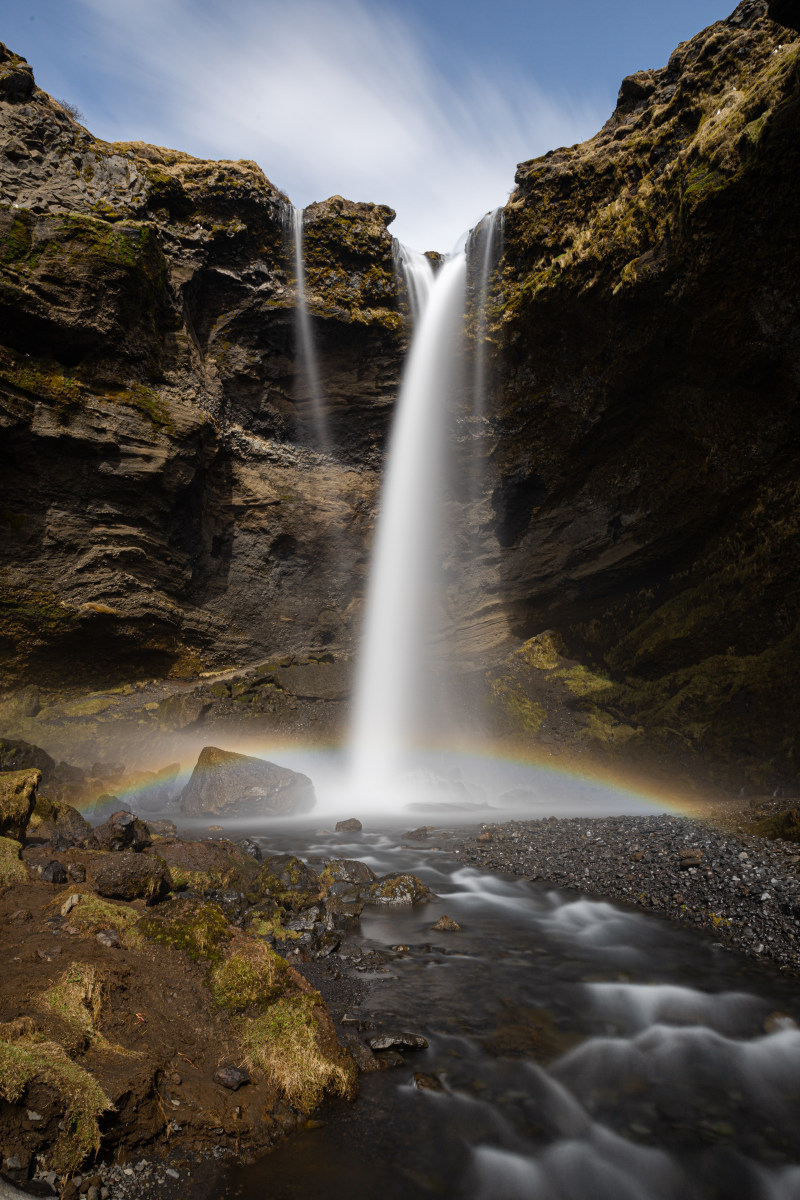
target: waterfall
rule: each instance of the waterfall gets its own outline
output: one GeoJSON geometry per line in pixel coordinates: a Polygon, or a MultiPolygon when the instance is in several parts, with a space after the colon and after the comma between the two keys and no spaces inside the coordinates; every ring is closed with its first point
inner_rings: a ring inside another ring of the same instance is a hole
{"type": "Polygon", "coordinates": [[[435,277],[425,256],[403,251],[403,265],[411,309],[419,314],[403,379],[390,444],[370,577],[352,731],[352,771],[356,788],[365,793],[391,780],[402,766],[406,751],[426,738],[432,715],[429,710],[431,647],[440,591],[441,549],[439,539],[440,493],[444,474],[446,406],[457,375],[458,346],[463,327],[467,260],[464,251],[445,262],[435,277]]]}
{"type": "Polygon", "coordinates": [[[307,301],[303,243],[303,226],[304,210],[293,206],[292,215],[296,296],[296,322],[298,353],[300,368],[300,396],[310,400],[312,419],[317,449],[324,451],[330,450],[330,441],[326,411],[307,301]]]}
{"type": "Polygon", "coordinates": [[[473,413],[482,421],[485,417],[486,375],[486,344],[488,325],[488,304],[490,297],[492,276],[502,255],[503,223],[504,210],[500,208],[486,214],[471,233],[467,242],[467,257],[470,277],[472,282],[474,323],[473,398],[473,413]]]}

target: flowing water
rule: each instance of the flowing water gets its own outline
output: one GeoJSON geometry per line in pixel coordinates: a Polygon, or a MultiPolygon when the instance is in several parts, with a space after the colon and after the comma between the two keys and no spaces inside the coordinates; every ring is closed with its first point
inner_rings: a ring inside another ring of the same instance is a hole
{"type": "Polygon", "coordinates": [[[298,830],[269,838],[270,848],[292,850],[311,860],[328,856],[360,858],[379,873],[411,869],[435,891],[439,899],[410,909],[367,908],[361,919],[362,950],[379,949],[388,957],[385,966],[368,972],[369,994],[348,1012],[344,1033],[357,1028],[422,1033],[429,1049],[404,1052],[405,1065],[362,1077],[359,1101],[324,1112],[321,1126],[302,1132],[259,1163],[229,1176],[230,1193],[267,1200],[320,1200],[338,1194],[352,1200],[415,1200],[434,1196],[464,1200],[795,1200],[800,1190],[800,1034],[786,1014],[798,1016],[798,983],[767,975],[703,937],[614,905],[517,879],[486,875],[459,863],[450,852],[403,847],[391,833],[326,836],[298,830]],[[461,924],[461,933],[436,933],[430,927],[443,912],[461,924]]]}
{"type": "Polygon", "coordinates": [[[326,410],[307,300],[304,254],[304,209],[292,207],[292,233],[294,253],[295,283],[297,296],[296,311],[297,357],[299,368],[299,400],[308,401],[311,410],[314,439],[318,450],[326,451],[331,447],[326,410]]]}
{"type": "Polygon", "coordinates": [[[466,258],[462,252],[443,264],[426,296],[430,267],[421,256],[409,257],[407,268],[408,289],[414,305],[424,306],[412,342],[392,431],[372,561],[353,718],[352,749],[354,789],[360,796],[390,787],[410,748],[425,742],[430,726],[431,666],[439,612],[441,546],[439,520],[445,446],[445,419],[447,400],[456,382],[456,361],[463,323],[466,258]]]}

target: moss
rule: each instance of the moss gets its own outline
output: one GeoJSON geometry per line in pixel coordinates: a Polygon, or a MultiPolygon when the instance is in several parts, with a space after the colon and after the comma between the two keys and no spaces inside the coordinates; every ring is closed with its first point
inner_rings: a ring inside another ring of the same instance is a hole
{"type": "Polygon", "coordinates": [[[285,990],[289,971],[284,960],[262,943],[255,943],[236,951],[212,969],[210,984],[215,1003],[231,1012],[242,1012],[253,1007],[266,1008],[285,990]]]}
{"type": "Polygon", "coordinates": [[[88,891],[79,893],[80,897],[79,902],[69,913],[69,922],[80,931],[93,932],[103,929],[114,929],[126,945],[137,945],[140,941],[133,927],[140,918],[138,910],[127,905],[123,902],[113,902],[88,891]]]}
{"type": "Polygon", "coordinates": [[[492,705],[497,707],[511,720],[516,732],[528,736],[535,736],[541,728],[548,715],[547,710],[543,705],[531,699],[526,693],[524,686],[510,675],[506,675],[491,680],[489,694],[492,705]]]}
{"type": "Polygon", "coordinates": [[[225,944],[232,936],[223,912],[217,905],[209,904],[194,906],[176,901],[158,915],[145,917],[138,922],[136,929],[144,938],[183,950],[194,961],[222,962],[225,944]]]}
{"type": "Polygon", "coordinates": [[[161,432],[175,433],[176,428],[171,416],[169,402],[153,389],[146,385],[138,383],[108,395],[115,402],[133,408],[151,422],[155,429],[161,432]]]}
{"type": "Polygon", "coordinates": [[[22,1099],[27,1088],[33,1084],[43,1084],[55,1089],[65,1109],[59,1137],[47,1153],[45,1165],[56,1171],[70,1173],[78,1169],[90,1154],[97,1152],[100,1146],[99,1116],[111,1107],[111,1102],[98,1083],[87,1071],[69,1059],[61,1046],[54,1042],[23,1039],[17,1042],[0,1041],[0,1095],[11,1104],[22,1099]]]}
{"type": "Polygon", "coordinates": [[[796,843],[800,841],[800,810],[795,808],[772,815],[757,822],[754,827],[755,835],[772,840],[778,839],[796,843]]]}
{"type": "Polygon", "coordinates": [[[25,213],[14,216],[10,229],[0,241],[0,262],[4,264],[23,261],[30,255],[32,241],[31,236],[29,214],[25,213]]]}
{"type": "Polygon", "coordinates": [[[326,1054],[319,1045],[319,1013],[325,1008],[318,993],[281,998],[265,1014],[253,1020],[243,1022],[239,1029],[240,1042],[251,1066],[263,1071],[272,1079],[288,1102],[305,1114],[319,1104],[325,1093],[347,1097],[352,1096],[356,1085],[356,1068],[351,1059],[342,1053],[326,1054]]]}
{"type": "Polygon", "coordinates": [[[270,917],[260,913],[252,918],[247,928],[248,932],[254,936],[262,938],[272,937],[277,940],[282,941],[298,939],[301,935],[299,931],[286,928],[281,921],[283,914],[282,910],[276,909],[270,917]]]}
{"type": "Polygon", "coordinates": [[[119,701],[105,696],[95,696],[72,702],[59,707],[58,715],[66,717],[79,717],[95,715],[105,711],[115,705],[119,704],[119,701]]]}
{"type": "Polygon", "coordinates": [[[614,686],[608,678],[588,668],[581,663],[572,667],[557,671],[553,678],[559,678],[573,695],[582,698],[593,696],[612,690],[614,686]]]}
{"type": "Polygon", "coordinates": [[[20,856],[22,847],[20,843],[7,837],[0,837],[0,887],[26,881],[28,877],[27,869],[20,856]]]}
{"type": "Polygon", "coordinates": [[[84,403],[84,389],[79,381],[64,370],[62,366],[53,360],[26,358],[19,358],[3,348],[0,352],[0,379],[37,398],[51,401],[54,405],[59,420],[64,420],[84,403]]]}
{"type": "Polygon", "coordinates": [[[41,995],[41,1003],[53,1011],[67,1029],[68,1040],[61,1038],[61,1042],[72,1056],[85,1050],[95,1038],[95,1024],[99,1016],[106,986],[104,975],[93,966],[83,963],[74,963],[62,976],[59,981],[41,995]]]}

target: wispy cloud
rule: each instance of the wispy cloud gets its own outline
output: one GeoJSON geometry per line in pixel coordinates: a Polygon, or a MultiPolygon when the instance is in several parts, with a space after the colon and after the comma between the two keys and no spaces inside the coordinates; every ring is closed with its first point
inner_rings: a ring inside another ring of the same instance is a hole
{"type": "Polygon", "coordinates": [[[89,124],[105,137],[139,137],[205,156],[255,159],[272,181],[301,205],[333,194],[390,204],[399,214],[393,231],[402,241],[417,247],[446,249],[487,210],[503,203],[512,189],[515,163],[591,135],[607,115],[597,103],[574,103],[545,93],[531,80],[494,75],[472,61],[450,62],[444,72],[436,50],[425,46],[422,34],[375,3],[361,0],[296,0],[278,5],[271,0],[241,0],[224,8],[207,0],[81,0],[92,28],[92,37],[109,83],[102,107],[83,102],[89,124]]]}

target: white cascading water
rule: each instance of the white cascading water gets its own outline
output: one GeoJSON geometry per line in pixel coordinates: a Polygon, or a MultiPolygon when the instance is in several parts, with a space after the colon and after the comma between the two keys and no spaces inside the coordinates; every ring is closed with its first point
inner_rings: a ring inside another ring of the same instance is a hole
{"type": "Polygon", "coordinates": [[[477,266],[474,288],[475,336],[473,381],[473,409],[475,414],[482,419],[485,415],[486,377],[486,356],[485,351],[488,323],[488,305],[492,276],[502,253],[503,225],[504,209],[498,208],[486,214],[472,232],[467,243],[467,257],[473,272],[477,266]]]}
{"type": "Polygon", "coordinates": [[[409,750],[424,740],[430,717],[429,707],[432,625],[439,603],[437,578],[441,565],[438,516],[444,464],[444,435],[447,400],[456,378],[457,349],[463,326],[467,260],[463,252],[446,261],[434,278],[427,258],[404,249],[403,264],[411,307],[419,310],[392,433],[372,561],[351,738],[351,779],[358,794],[365,797],[392,786],[409,750]]]}
{"type": "Polygon", "coordinates": [[[303,230],[304,210],[292,206],[292,224],[296,289],[297,295],[296,312],[298,356],[300,362],[302,387],[310,400],[317,449],[325,451],[330,447],[329,431],[307,300],[303,243],[303,230]]]}

